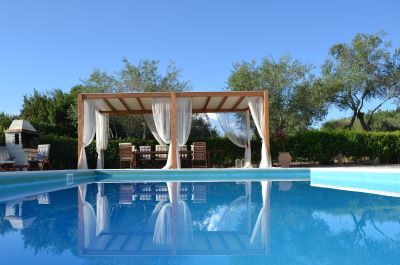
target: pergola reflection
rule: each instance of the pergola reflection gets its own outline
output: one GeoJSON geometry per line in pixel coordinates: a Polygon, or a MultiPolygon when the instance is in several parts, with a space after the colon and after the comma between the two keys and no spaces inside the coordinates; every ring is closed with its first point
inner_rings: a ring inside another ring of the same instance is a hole
{"type": "Polygon", "coordinates": [[[269,243],[269,211],[271,184],[268,180],[262,183],[262,199],[263,203],[254,226],[252,220],[252,191],[250,182],[244,183],[245,189],[245,194],[239,196],[230,203],[223,214],[216,231],[207,231],[194,229],[191,214],[191,210],[186,202],[180,196],[180,182],[168,182],[168,201],[162,200],[156,204],[144,228],[139,231],[115,232],[110,226],[110,209],[107,197],[104,193],[104,183],[99,183],[96,198],[96,210],[86,200],[86,185],[79,186],[78,198],[79,206],[79,249],[80,255],[135,255],[241,255],[258,254],[263,255],[268,253],[269,243]],[[237,229],[230,225],[238,216],[238,209],[242,209],[247,215],[242,219],[246,220],[245,229],[237,229]]]}

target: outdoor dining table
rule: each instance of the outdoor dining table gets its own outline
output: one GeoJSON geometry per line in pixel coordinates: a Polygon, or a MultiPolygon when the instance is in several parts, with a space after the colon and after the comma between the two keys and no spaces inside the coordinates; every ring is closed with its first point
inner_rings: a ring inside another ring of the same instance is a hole
{"type": "MultiPolygon", "coordinates": [[[[140,163],[140,158],[145,156],[146,155],[150,155],[150,158],[148,159],[143,159],[142,161],[149,161],[153,163],[156,161],[166,161],[167,159],[168,151],[141,151],[135,150],[134,152],[133,150],[134,160],[134,166],[135,168],[139,168],[140,163]],[[156,158],[156,155],[165,155],[165,158],[156,158]]],[[[178,152],[181,154],[187,154],[187,157],[183,159],[189,160],[191,159],[192,151],[188,150],[184,151],[183,150],[178,152]]]]}

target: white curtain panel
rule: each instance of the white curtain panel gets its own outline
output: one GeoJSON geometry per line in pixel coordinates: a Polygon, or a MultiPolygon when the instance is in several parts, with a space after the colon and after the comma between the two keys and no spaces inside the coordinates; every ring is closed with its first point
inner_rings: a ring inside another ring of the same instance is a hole
{"type": "Polygon", "coordinates": [[[160,205],[160,207],[156,207],[158,212],[157,218],[154,227],[153,241],[154,245],[171,245],[174,236],[176,236],[179,238],[181,244],[188,245],[192,244],[193,238],[193,223],[190,210],[187,204],[178,197],[176,203],[171,202],[160,205]],[[172,235],[172,207],[177,207],[177,213],[178,217],[174,220],[177,222],[177,229],[178,227],[177,235],[172,235]]]}
{"type": "Polygon", "coordinates": [[[217,117],[223,131],[230,141],[241,148],[245,148],[245,157],[244,155],[245,163],[244,168],[252,168],[251,159],[251,142],[250,117],[249,110],[245,112],[225,113],[217,113],[217,117]]]}
{"type": "Polygon", "coordinates": [[[108,197],[100,194],[101,193],[98,193],[96,199],[96,215],[97,213],[96,220],[96,236],[97,236],[103,232],[107,231],[109,228],[109,224],[110,214],[108,197]]]}
{"type": "Polygon", "coordinates": [[[92,206],[86,201],[86,197],[87,185],[81,185],[79,186],[78,187],[78,191],[81,197],[82,201],[83,213],[84,235],[84,247],[86,248],[90,246],[94,243],[96,236],[96,215],[92,206]]]}
{"type": "Polygon", "coordinates": [[[96,115],[96,149],[98,157],[97,162],[97,168],[99,169],[103,169],[104,167],[104,150],[107,148],[109,135],[109,118],[108,114],[106,114],[100,113],[97,109],[95,113],[96,115]]]}
{"type": "Polygon", "coordinates": [[[152,105],[152,113],[155,127],[161,143],[159,144],[169,144],[169,148],[167,162],[163,169],[169,169],[172,165],[172,145],[170,144],[171,140],[171,102],[170,98],[154,98],[152,105]]]}
{"type": "Polygon", "coordinates": [[[80,151],[80,155],[78,163],[78,169],[86,169],[88,168],[85,148],[91,143],[94,138],[96,131],[96,114],[95,114],[97,106],[95,101],[88,100],[84,100],[84,118],[83,137],[83,141],[82,146],[80,151]]]}
{"type": "Polygon", "coordinates": [[[261,181],[261,186],[263,206],[260,210],[254,227],[252,233],[250,241],[251,244],[258,244],[264,246],[268,253],[269,240],[269,236],[270,206],[270,198],[272,181],[261,181]]]}
{"type": "MultiPolygon", "coordinates": [[[[169,169],[172,165],[172,156],[171,133],[171,102],[170,98],[154,98],[152,106],[152,112],[154,127],[153,127],[151,119],[145,117],[147,124],[150,124],[149,128],[153,133],[152,127],[155,129],[153,134],[159,143],[165,145],[169,144],[169,148],[167,162],[163,169],[169,169]]],[[[190,98],[178,98],[176,101],[176,137],[177,145],[176,149],[177,163],[177,168],[180,168],[180,163],[179,146],[185,145],[189,136],[191,128],[192,110],[192,103],[190,98]]]]}
{"type": "Polygon", "coordinates": [[[269,150],[266,151],[264,135],[265,130],[264,117],[264,113],[263,98],[261,97],[246,97],[250,111],[258,132],[262,140],[261,160],[259,168],[267,168],[272,166],[270,158],[267,155],[267,151],[268,151],[269,154],[269,150]]]}
{"type": "Polygon", "coordinates": [[[154,119],[152,114],[144,114],[143,116],[147,125],[151,132],[154,137],[160,145],[166,145],[166,144],[162,139],[159,134],[158,135],[157,129],[155,125],[154,119]]]}
{"type": "Polygon", "coordinates": [[[190,134],[191,129],[192,113],[192,103],[191,98],[177,98],[176,103],[176,131],[177,143],[176,152],[177,168],[181,168],[181,163],[179,151],[179,147],[185,145],[187,141],[190,134]]]}

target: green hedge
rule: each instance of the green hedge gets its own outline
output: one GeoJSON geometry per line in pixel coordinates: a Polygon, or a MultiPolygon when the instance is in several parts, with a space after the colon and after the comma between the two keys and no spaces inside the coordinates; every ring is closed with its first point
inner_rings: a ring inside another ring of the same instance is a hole
{"type": "Polygon", "coordinates": [[[381,163],[399,163],[400,159],[400,131],[394,132],[367,132],[345,131],[308,131],[297,134],[289,139],[289,150],[296,161],[314,161],[323,164],[332,164],[334,159],[341,151],[344,156],[353,158],[354,162],[359,161],[362,157],[367,157],[371,160],[378,158],[381,163]]]}
{"type": "MultiPolygon", "coordinates": [[[[347,157],[353,158],[355,162],[359,161],[362,157],[368,157],[372,160],[378,157],[381,163],[399,163],[400,159],[400,132],[366,132],[344,131],[305,131],[289,137],[288,143],[285,150],[290,152],[294,161],[313,162],[321,164],[332,164],[335,157],[341,152],[347,157]]],[[[73,138],[63,137],[52,135],[45,135],[40,137],[39,143],[47,143],[51,144],[50,158],[54,169],[69,169],[76,168],[77,160],[77,140],[73,138]]],[[[235,159],[244,157],[244,149],[238,147],[233,144],[226,138],[215,138],[213,139],[204,139],[207,143],[208,149],[217,150],[222,150],[222,152],[217,153],[211,158],[214,167],[226,167],[233,166],[235,159]]],[[[105,168],[119,168],[118,142],[132,142],[135,146],[144,145],[151,145],[153,146],[157,144],[155,140],[129,139],[123,139],[119,140],[110,140],[108,148],[105,153],[105,168]]],[[[87,154],[89,167],[94,168],[96,164],[96,158],[95,143],[92,143],[87,149],[87,154]]],[[[252,156],[253,164],[260,160],[260,155],[261,141],[254,140],[252,143],[252,156]]],[[[280,146],[276,139],[271,138],[271,153],[273,161],[276,161],[280,150],[280,146]]]]}

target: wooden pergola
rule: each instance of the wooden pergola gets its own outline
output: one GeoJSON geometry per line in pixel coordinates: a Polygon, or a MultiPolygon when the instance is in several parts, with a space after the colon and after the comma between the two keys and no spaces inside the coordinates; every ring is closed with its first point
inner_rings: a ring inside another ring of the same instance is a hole
{"type": "MultiPolygon", "coordinates": [[[[184,98],[191,98],[192,102],[192,113],[241,112],[249,110],[245,97],[259,97],[263,98],[264,119],[263,123],[266,129],[264,131],[264,143],[267,151],[267,156],[270,149],[269,116],[269,104],[268,93],[265,91],[222,91],[220,92],[154,92],[132,93],[83,93],[78,95],[78,160],[80,155],[80,151],[83,144],[84,110],[84,100],[91,100],[101,102],[103,107],[98,111],[112,115],[148,114],[152,114],[152,102],[154,98],[171,98],[171,143],[172,147],[176,147],[176,99],[181,97],[184,98]]],[[[172,148],[172,168],[177,168],[176,153],[176,148],[172,148]]]]}

